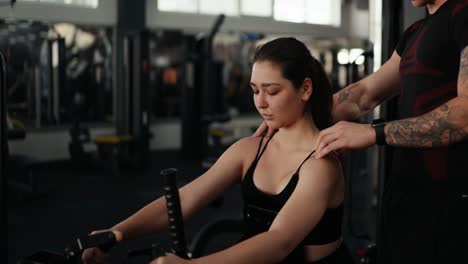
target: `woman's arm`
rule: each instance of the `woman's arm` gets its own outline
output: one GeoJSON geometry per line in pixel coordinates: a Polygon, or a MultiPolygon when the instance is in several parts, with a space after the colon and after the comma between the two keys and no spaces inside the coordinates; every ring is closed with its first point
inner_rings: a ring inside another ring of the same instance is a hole
{"type": "Polygon", "coordinates": [[[207,264],[216,263],[232,264],[253,263],[275,263],[279,262],[288,256],[303,240],[319,221],[327,208],[336,188],[341,173],[339,162],[330,158],[326,158],[319,160],[311,159],[306,162],[302,168],[297,186],[290,198],[276,217],[268,231],[260,234],[235,245],[223,251],[207,256],[192,261],[195,263],[203,263],[207,264]]]}
{"type": "MultiPolygon", "coordinates": [[[[240,181],[242,174],[243,163],[246,156],[246,149],[249,148],[248,142],[256,139],[243,139],[237,142],[227,149],[212,167],[202,175],[187,185],[180,189],[180,196],[182,213],[184,219],[189,218],[194,213],[208,204],[222,193],[228,187],[240,181]]],[[[168,227],[167,211],[164,198],[163,196],[143,208],[125,220],[110,229],[121,231],[124,240],[130,239],[142,235],[160,231],[168,227]]]]}

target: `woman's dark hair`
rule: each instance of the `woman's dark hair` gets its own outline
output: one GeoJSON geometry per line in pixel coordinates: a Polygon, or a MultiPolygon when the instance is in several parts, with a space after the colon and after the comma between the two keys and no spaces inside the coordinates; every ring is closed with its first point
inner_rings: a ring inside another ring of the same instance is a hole
{"type": "Polygon", "coordinates": [[[258,47],[254,56],[253,63],[257,62],[268,61],[278,65],[282,71],[283,77],[292,82],[293,86],[297,89],[301,87],[306,77],[312,80],[313,92],[311,97],[306,106],[309,110],[318,129],[322,130],[330,126],[332,121],[331,114],[333,100],[332,99],[332,91],[330,83],[322,66],[311,54],[305,45],[301,42],[294,38],[278,38],[258,47]]]}

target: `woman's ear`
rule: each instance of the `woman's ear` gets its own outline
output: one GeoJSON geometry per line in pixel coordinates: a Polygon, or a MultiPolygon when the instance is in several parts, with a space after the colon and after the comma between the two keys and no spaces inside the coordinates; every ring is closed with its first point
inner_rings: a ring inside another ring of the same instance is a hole
{"type": "Polygon", "coordinates": [[[302,100],[307,101],[309,100],[313,92],[313,87],[312,82],[310,78],[305,78],[304,80],[301,88],[302,96],[301,95],[302,100]]]}

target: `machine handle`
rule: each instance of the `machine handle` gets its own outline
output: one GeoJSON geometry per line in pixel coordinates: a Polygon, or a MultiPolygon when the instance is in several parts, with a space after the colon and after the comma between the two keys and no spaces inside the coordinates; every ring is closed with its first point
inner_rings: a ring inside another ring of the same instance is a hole
{"type": "Polygon", "coordinates": [[[106,231],[108,232],[103,232],[79,238],[75,241],[65,248],[65,257],[68,259],[74,258],[81,255],[85,249],[89,248],[96,247],[100,248],[103,252],[108,252],[116,243],[116,238],[114,233],[110,231],[106,231]]]}

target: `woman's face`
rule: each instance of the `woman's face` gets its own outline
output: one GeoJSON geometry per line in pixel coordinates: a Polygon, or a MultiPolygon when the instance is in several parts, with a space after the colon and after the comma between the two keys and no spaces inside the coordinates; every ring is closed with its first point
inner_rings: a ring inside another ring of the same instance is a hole
{"type": "Polygon", "coordinates": [[[252,69],[251,82],[251,87],[253,91],[254,101],[256,108],[266,122],[269,128],[276,129],[289,126],[295,122],[296,120],[304,115],[304,109],[306,102],[311,96],[306,94],[305,89],[294,89],[292,82],[283,77],[280,67],[275,64],[268,61],[261,61],[254,64],[252,69]]]}

